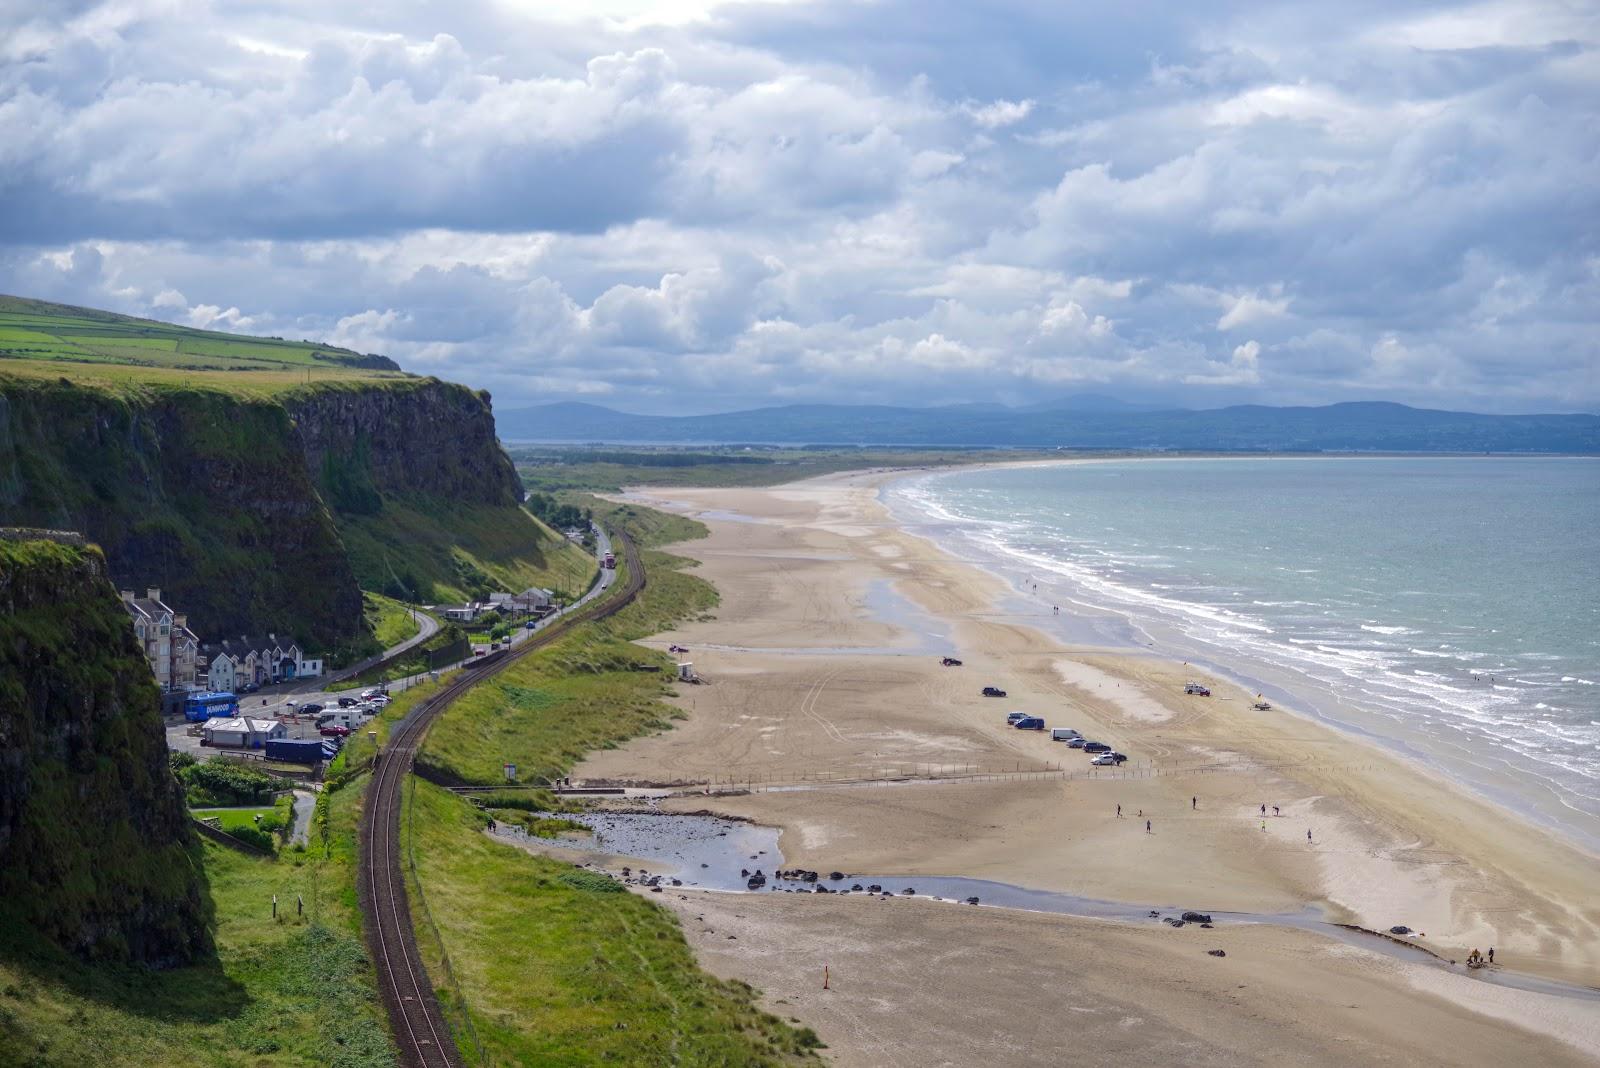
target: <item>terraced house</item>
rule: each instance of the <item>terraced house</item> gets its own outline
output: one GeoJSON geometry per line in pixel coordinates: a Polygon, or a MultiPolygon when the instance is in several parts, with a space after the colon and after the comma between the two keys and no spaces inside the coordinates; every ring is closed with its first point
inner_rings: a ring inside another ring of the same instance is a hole
{"type": "Polygon", "coordinates": [[[306,656],[296,641],[279,639],[275,634],[268,634],[265,638],[239,637],[206,644],[201,651],[207,663],[207,685],[214,691],[231,692],[246,684],[267,684],[323,675],[323,658],[306,656]]]}
{"type": "Polygon", "coordinates": [[[186,615],[177,613],[162,601],[160,588],[148,588],[144,597],[138,597],[130,590],[120,591],[122,601],[131,618],[136,635],[158,683],[163,690],[185,690],[194,688],[196,684],[199,643],[197,636],[186,626],[186,615]]]}

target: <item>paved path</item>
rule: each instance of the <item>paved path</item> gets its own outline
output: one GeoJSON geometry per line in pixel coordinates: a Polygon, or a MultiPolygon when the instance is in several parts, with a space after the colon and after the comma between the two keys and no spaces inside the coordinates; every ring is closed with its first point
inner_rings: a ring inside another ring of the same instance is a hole
{"type": "Polygon", "coordinates": [[[307,845],[309,841],[309,832],[317,798],[316,792],[308,790],[295,790],[294,795],[293,813],[295,822],[291,838],[291,845],[296,844],[307,845]]]}

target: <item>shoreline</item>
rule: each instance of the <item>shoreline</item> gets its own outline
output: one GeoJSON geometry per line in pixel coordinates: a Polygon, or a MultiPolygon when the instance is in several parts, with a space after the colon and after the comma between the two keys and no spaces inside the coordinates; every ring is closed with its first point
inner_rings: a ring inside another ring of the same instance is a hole
{"type": "MultiPolygon", "coordinates": [[[[1058,574],[1050,578],[1066,587],[1067,595],[1102,620],[1114,621],[1139,636],[1120,644],[1080,643],[1064,637],[1059,623],[1068,617],[1045,617],[1036,622],[1041,632],[1077,651],[1098,651],[1179,659],[1248,692],[1263,694],[1275,707],[1377,748],[1447,787],[1520,819],[1532,831],[1557,837],[1566,845],[1600,861],[1600,828],[1592,815],[1570,803],[1569,796],[1553,792],[1542,807],[1537,797],[1517,791],[1514,784],[1498,777],[1499,767],[1476,767],[1491,774],[1468,775],[1474,768],[1467,756],[1458,765],[1426,745],[1438,741],[1423,734],[1414,740],[1386,730],[1387,718],[1363,707],[1360,698],[1338,694],[1329,681],[1308,675],[1302,668],[1261,658],[1227,661],[1227,651],[1204,638],[1191,636],[1163,620],[1139,620],[1126,611],[1096,603],[1092,594],[1082,592],[1070,576],[1058,574]]],[[[892,494],[894,487],[905,482],[959,474],[955,470],[940,472],[907,471],[881,479],[877,492],[885,511],[912,536],[924,539],[932,548],[991,576],[1009,591],[1014,606],[1037,606],[1015,576],[1006,574],[1007,562],[1000,555],[981,559],[981,550],[961,552],[961,532],[945,540],[926,528],[947,524],[953,529],[975,522],[932,508],[908,494],[892,494]]],[[[1047,460],[1051,467],[1123,461],[1119,460],[1047,460]]],[[[1219,457],[1150,457],[1150,461],[1214,459],[1219,457]]],[[[1306,459],[1299,456],[1238,457],[1238,459],[1306,459]]],[[[1008,564],[1019,573],[1027,562],[1020,556],[1008,564]]],[[[997,469],[1039,465],[1015,463],[992,465],[997,469]]],[[[1354,455],[1334,459],[1380,459],[1384,456],[1354,455]]],[[[1503,765],[1511,765],[1513,757],[1496,756],[1503,765]]]]}
{"type": "MultiPolygon", "coordinates": [[[[573,775],[600,778],[810,777],[817,789],[669,801],[662,809],[708,809],[778,827],[787,863],[800,867],[975,878],[1111,901],[1204,900],[1221,911],[1288,912],[1321,902],[1330,920],[1381,930],[1400,923],[1426,933],[1419,945],[1458,960],[1473,946],[1497,946],[1507,969],[1591,987],[1600,979],[1600,908],[1586,904],[1600,878],[1595,859],[1430,775],[1418,776],[1402,758],[1312,719],[1251,711],[1243,690],[1216,679],[1211,700],[1182,697],[1184,670],[1158,653],[1074,648],[1002,610],[1011,585],[903,529],[876,496],[882,482],[917,471],[840,474],[763,490],[632,490],[628,496],[705,520],[712,536],[670,548],[695,560],[723,597],[715,618],[686,623],[646,644],[683,644],[710,685],[679,690],[684,718],[671,731],[591,756],[573,775]],[[1010,707],[1042,708],[1134,757],[1141,776],[844,790],[827,788],[828,778],[887,775],[933,764],[1022,765],[1083,759],[1000,723],[1010,707]],[[870,591],[886,586],[910,608],[882,617],[870,591]],[[944,641],[967,661],[964,668],[942,668],[932,650],[944,641]],[[994,678],[1014,695],[1005,702],[985,701],[975,691],[994,678]],[[1259,819],[1258,803],[1280,806],[1281,817],[1259,819]],[[1132,818],[1142,810],[1155,821],[1151,834],[1132,818]]],[[[1398,983],[1439,993],[1435,979],[1410,977],[1398,983]]],[[[1442,974],[1453,991],[1466,977],[1442,974]]]]}

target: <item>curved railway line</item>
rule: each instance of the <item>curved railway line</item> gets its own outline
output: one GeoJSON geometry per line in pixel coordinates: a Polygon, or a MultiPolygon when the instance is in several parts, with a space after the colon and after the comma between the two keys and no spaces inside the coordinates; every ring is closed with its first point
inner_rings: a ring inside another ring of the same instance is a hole
{"type": "Polygon", "coordinates": [[[466,667],[438,693],[420,703],[393,727],[376,763],[360,830],[359,896],[367,942],[402,1063],[412,1068],[459,1068],[461,1061],[420,955],[412,921],[401,859],[400,822],[402,787],[428,729],[437,716],[471,687],[496,675],[521,658],[547,646],[579,624],[606,618],[633,601],[645,585],[644,568],[631,538],[618,531],[629,578],[621,590],[601,598],[492,661],[466,667]]]}

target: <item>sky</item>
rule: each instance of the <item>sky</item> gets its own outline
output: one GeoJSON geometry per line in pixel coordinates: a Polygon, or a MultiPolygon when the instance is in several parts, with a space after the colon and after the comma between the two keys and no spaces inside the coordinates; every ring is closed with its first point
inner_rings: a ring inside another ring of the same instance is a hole
{"type": "Polygon", "coordinates": [[[492,392],[499,409],[572,399],[646,413],[700,412],[795,402],[1042,405],[1083,393],[1187,407],[1376,400],[1485,411],[1600,411],[1600,5],[1590,2],[1119,3],[784,0],[727,4],[704,0],[238,3],[196,0],[0,0],[0,290],[212,328],[329,341],[492,392]]]}

